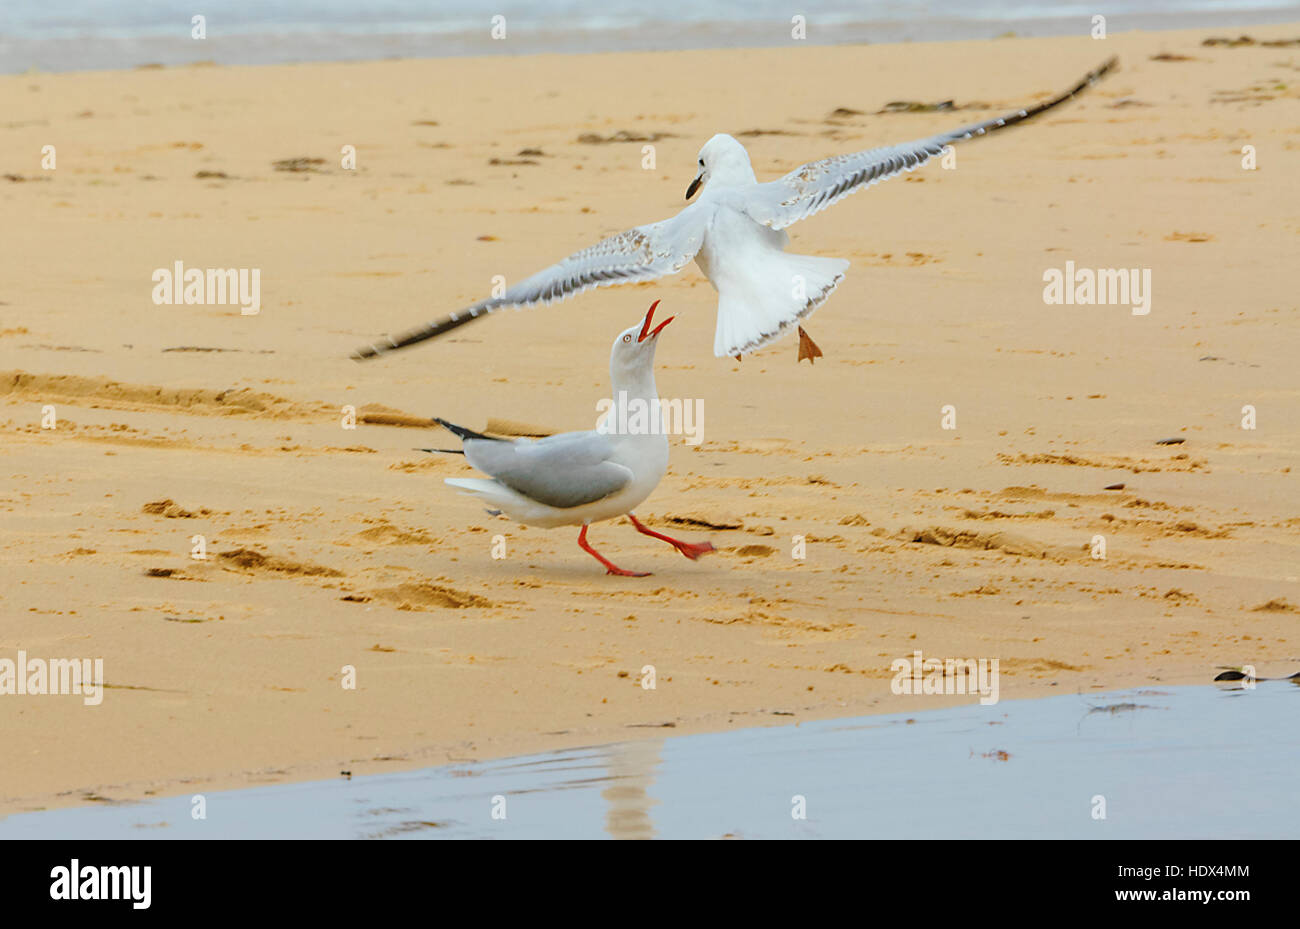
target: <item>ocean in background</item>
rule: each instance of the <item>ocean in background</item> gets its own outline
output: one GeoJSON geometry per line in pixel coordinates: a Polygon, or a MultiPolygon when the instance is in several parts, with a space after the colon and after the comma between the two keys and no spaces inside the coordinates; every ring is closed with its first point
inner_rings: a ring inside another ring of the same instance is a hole
{"type": "Polygon", "coordinates": [[[884,43],[994,37],[1011,32],[1024,36],[1088,34],[1093,14],[1106,15],[1108,32],[1199,27],[1230,29],[1300,20],[1300,5],[1292,0],[1125,0],[1104,4],[1066,0],[927,0],[921,3],[895,0],[658,0],[653,4],[620,0],[378,0],[223,0],[198,4],[191,0],[0,0],[0,72],[126,69],[148,64],[279,64],[312,61],[774,46],[791,42],[792,16],[805,16],[808,44],[884,43]],[[197,12],[206,16],[206,39],[191,38],[191,19],[197,12]],[[505,39],[491,37],[493,16],[505,16],[505,39]]]}

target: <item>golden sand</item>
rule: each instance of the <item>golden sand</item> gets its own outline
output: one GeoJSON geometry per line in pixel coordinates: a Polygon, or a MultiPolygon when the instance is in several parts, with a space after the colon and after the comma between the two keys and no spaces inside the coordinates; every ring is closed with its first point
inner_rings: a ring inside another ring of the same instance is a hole
{"type": "MultiPolygon", "coordinates": [[[[931,708],[946,700],[892,695],[890,662],[911,655],[1000,659],[1002,698],[1210,680],[1219,664],[1295,671],[1300,392],[1296,372],[1300,48],[1203,46],[1197,32],[810,49],[441,60],[251,68],[196,68],[1,77],[5,245],[0,255],[0,571],[0,653],[103,658],[108,691],[98,708],[73,697],[0,697],[5,746],[0,811],[383,770],[663,734],[931,708]],[[502,313],[438,341],[361,366],[346,357],[358,344],[444,314],[604,236],[678,211],[701,144],[717,130],[739,136],[764,181],[817,157],[911,139],[1044,99],[1114,53],[1122,69],[1073,103],[1026,127],[959,146],[955,170],[936,164],[878,186],[791,230],[793,251],[851,259],[848,279],[807,324],[826,357],[796,367],[792,337],[738,363],[712,357],[715,294],[697,270],[648,285],[601,290],[544,310],[502,313]],[[670,473],[639,514],[652,526],[720,549],[696,564],[620,521],[592,527],[593,544],[621,565],[655,572],[649,579],[611,578],[575,545],[576,531],[518,528],[442,485],[466,463],[411,450],[455,441],[420,424],[434,414],[480,429],[490,420],[589,429],[607,386],[609,341],[657,299],[677,320],[660,341],[658,382],[663,395],[705,401],[703,444],[674,443],[670,473]],[[1044,270],[1077,266],[1151,269],[1152,310],[1043,304],[1044,270]],[[154,305],[150,274],[179,260],[191,268],[260,268],[262,307],[154,305]],[[889,102],[951,100],[962,112],[880,112],[889,102]],[[40,169],[43,145],[56,146],[57,169],[40,169]],[[356,146],[356,171],[339,167],[344,145],[356,146]],[[1256,407],[1259,428],[1241,429],[1243,406],[1256,407]],[[1258,170],[1242,169],[1244,145],[1255,146],[1258,170]],[[638,684],[646,664],[657,669],[654,691],[638,684]],[[941,429],[944,406],[955,407],[956,430],[941,429]],[[199,535],[210,557],[189,557],[199,535]]],[[[1261,39],[1295,37],[1295,26],[1251,29],[1261,39]]]]}

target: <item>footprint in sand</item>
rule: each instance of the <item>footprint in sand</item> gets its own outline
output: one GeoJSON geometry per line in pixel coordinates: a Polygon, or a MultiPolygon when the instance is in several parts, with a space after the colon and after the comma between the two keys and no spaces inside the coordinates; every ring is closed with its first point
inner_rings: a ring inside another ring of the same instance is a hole
{"type": "Polygon", "coordinates": [[[164,500],[147,503],[142,506],[142,512],[152,515],[158,515],[168,518],[195,518],[200,515],[208,515],[211,511],[202,507],[197,513],[185,509],[168,497],[164,500]]]}
{"type": "Polygon", "coordinates": [[[295,562],[252,549],[243,549],[217,553],[216,558],[223,567],[245,573],[258,574],[275,574],[291,576],[343,577],[342,572],[324,566],[295,562]]]}
{"type": "MultiPolygon", "coordinates": [[[[367,599],[377,600],[390,604],[403,611],[426,611],[438,609],[480,608],[490,608],[496,605],[492,601],[477,595],[447,587],[425,583],[406,583],[397,586],[370,591],[367,599]]],[[[365,602],[355,599],[356,595],[350,595],[342,599],[365,602]]]]}

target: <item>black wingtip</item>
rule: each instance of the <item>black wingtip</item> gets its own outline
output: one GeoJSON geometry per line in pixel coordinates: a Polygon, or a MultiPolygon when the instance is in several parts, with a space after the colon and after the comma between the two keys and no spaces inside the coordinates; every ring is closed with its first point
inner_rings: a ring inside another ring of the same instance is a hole
{"type": "Polygon", "coordinates": [[[443,319],[386,339],[380,342],[358,348],[349,356],[354,360],[361,361],[373,358],[431,339],[436,338],[473,321],[484,317],[488,313],[475,308],[470,312],[447,317],[443,319]]]}
{"type": "Polygon", "coordinates": [[[1085,80],[1090,84],[1095,82],[1118,68],[1120,59],[1116,54],[1108,59],[1101,65],[1089,74],[1085,80]]]}

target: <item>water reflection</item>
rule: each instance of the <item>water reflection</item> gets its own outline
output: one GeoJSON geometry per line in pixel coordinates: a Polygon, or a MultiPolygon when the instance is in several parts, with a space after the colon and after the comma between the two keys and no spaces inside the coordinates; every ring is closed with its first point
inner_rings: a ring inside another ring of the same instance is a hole
{"type": "Polygon", "coordinates": [[[192,793],[135,804],[106,805],[14,815],[0,822],[0,838],[629,838],[885,838],[941,835],[947,840],[1040,837],[1105,838],[1179,837],[1232,839],[1293,836],[1300,824],[1295,772],[1300,765],[1300,736],[1294,723],[1300,691],[1291,681],[1260,681],[1213,686],[1156,688],[924,711],[925,698],[915,698],[906,713],[645,740],[488,762],[318,782],[206,792],[208,819],[196,822],[190,815],[192,793]]]}
{"type": "Polygon", "coordinates": [[[600,793],[606,803],[605,830],[610,837],[617,839],[651,839],[656,835],[650,809],[658,802],[650,795],[649,789],[654,782],[654,773],[660,763],[664,740],[660,738],[612,745],[603,750],[607,763],[609,785],[600,793]]]}

